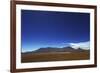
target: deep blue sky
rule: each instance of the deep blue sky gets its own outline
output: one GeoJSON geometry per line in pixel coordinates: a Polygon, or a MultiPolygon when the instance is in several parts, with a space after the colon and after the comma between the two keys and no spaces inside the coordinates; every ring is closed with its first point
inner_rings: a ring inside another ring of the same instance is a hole
{"type": "Polygon", "coordinates": [[[67,43],[72,43],[85,42],[90,40],[90,14],[88,13],[83,13],[67,12],[59,12],[47,11],[43,11],[27,10],[21,10],[21,37],[22,49],[23,53],[25,51],[29,51],[37,49],[41,47],[60,47],[67,46],[67,43]]]}

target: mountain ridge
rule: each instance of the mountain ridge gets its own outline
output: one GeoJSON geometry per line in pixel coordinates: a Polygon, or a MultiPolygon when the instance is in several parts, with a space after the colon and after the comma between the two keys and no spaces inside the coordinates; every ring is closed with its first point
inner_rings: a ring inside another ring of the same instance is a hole
{"type": "Polygon", "coordinates": [[[76,49],[69,46],[60,48],[54,47],[50,47],[40,48],[34,51],[28,52],[24,52],[27,53],[45,53],[58,52],[77,52],[88,51],[90,50],[85,50],[81,48],[76,49]]]}

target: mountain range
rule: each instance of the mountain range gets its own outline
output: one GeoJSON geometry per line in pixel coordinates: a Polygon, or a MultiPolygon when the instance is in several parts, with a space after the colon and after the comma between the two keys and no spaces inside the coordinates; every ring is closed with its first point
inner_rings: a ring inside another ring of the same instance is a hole
{"type": "Polygon", "coordinates": [[[37,50],[29,52],[24,52],[27,53],[46,53],[59,52],[79,52],[88,51],[90,50],[85,50],[81,48],[76,49],[69,46],[60,48],[54,47],[50,47],[40,48],[37,50]]]}

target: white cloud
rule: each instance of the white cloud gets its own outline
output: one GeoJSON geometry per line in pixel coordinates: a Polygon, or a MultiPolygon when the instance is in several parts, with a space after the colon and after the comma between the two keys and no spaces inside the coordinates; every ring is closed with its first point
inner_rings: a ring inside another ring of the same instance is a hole
{"type": "Polygon", "coordinates": [[[91,49],[90,48],[90,42],[88,40],[87,42],[83,42],[75,43],[69,43],[70,46],[75,49],[81,48],[85,50],[91,49]]]}

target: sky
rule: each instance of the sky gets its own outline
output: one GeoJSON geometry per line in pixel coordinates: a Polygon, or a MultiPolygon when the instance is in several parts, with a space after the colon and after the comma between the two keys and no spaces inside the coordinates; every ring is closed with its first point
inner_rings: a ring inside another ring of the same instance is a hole
{"type": "Polygon", "coordinates": [[[42,47],[42,48],[45,47],[64,47],[70,45],[72,43],[78,43],[89,42],[90,40],[90,14],[88,13],[71,12],[63,12],[49,11],[45,11],[29,10],[21,10],[21,44],[22,52],[33,51],[38,49],[42,47]]]}

